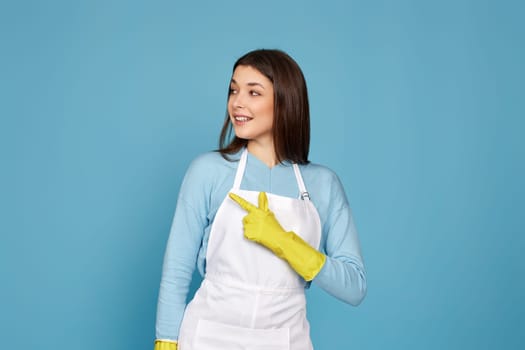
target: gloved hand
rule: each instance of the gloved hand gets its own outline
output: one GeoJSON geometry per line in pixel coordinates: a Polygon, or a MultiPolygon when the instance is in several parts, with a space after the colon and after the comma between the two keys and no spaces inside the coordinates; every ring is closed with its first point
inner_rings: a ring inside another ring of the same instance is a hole
{"type": "Polygon", "coordinates": [[[231,198],[249,213],[243,218],[244,232],[244,236],[248,239],[262,245],[271,250],[274,254],[287,261],[294,270],[307,281],[311,281],[316,276],[323,266],[327,257],[315,249],[294,232],[288,232],[283,229],[275,217],[274,213],[268,209],[268,200],[265,192],[260,192],[258,199],[259,208],[255,206],[236,194],[228,193],[231,198]]]}
{"type": "Polygon", "coordinates": [[[155,343],[154,350],[177,350],[178,346],[177,343],[178,345],[177,341],[160,340],[156,340],[155,343]]]}

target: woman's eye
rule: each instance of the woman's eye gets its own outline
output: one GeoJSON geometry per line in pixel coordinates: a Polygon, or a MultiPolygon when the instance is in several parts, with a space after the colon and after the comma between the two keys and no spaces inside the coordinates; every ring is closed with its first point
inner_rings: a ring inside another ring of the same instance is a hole
{"type": "Polygon", "coordinates": [[[229,91],[229,93],[230,95],[238,93],[237,92],[237,90],[233,89],[234,88],[230,88],[229,91]]]}
{"type": "Polygon", "coordinates": [[[254,90],[250,91],[250,95],[255,96],[259,96],[260,94],[256,91],[252,91],[254,90]]]}

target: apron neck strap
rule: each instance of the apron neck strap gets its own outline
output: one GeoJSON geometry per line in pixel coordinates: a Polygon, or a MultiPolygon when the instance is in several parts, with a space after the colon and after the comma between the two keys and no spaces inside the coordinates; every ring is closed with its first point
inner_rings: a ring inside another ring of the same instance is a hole
{"type": "Polygon", "coordinates": [[[244,172],[246,165],[248,152],[246,147],[241,155],[237,169],[233,186],[232,190],[239,190],[242,180],[244,172]]]}
{"type": "Polygon", "coordinates": [[[305,200],[309,200],[310,198],[305,186],[299,167],[295,162],[293,165],[293,167],[296,178],[297,183],[300,191],[300,195],[301,199],[305,200]]]}

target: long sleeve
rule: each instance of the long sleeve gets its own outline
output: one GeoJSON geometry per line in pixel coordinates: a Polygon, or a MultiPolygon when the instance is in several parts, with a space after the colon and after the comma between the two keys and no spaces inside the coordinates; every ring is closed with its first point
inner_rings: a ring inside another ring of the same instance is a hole
{"type": "Polygon", "coordinates": [[[333,296],[345,302],[357,306],[364,298],[367,290],[366,275],[358,235],[349,204],[342,183],[336,174],[329,169],[315,164],[309,164],[303,171],[307,188],[319,212],[322,225],[322,238],[319,250],[327,256],[323,267],[312,282],[333,296]]]}
{"type": "Polygon", "coordinates": [[[202,170],[202,162],[193,162],[186,174],[181,187],[166,249],[160,286],[157,311],[156,334],[157,339],[177,340],[180,326],[184,312],[189,288],[206,227],[208,223],[207,219],[209,191],[210,186],[209,179],[205,177],[208,172],[202,170]]]}
{"type": "Polygon", "coordinates": [[[198,216],[193,208],[187,203],[183,199],[179,199],[172,226],[165,254],[159,294],[157,313],[156,338],[161,339],[177,340],[178,336],[178,332],[186,304],[186,300],[193,272],[196,265],[196,260],[200,244],[201,236],[196,233],[191,233],[196,227],[195,223],[198,222],[198,216]]]}
{"type": "Polygon", "coordinates": [[[351,211],[349,207],[343,207],[332,214],[325,226],[328,227],[324,249],[327,256],[325,264],[319,273],[313,281],[317,285],[332,295],[341,300],[352,305],[357,306],[365,298],[367,286],[366,281],[366,275],[361,255],[359,242],[351,211]]]}

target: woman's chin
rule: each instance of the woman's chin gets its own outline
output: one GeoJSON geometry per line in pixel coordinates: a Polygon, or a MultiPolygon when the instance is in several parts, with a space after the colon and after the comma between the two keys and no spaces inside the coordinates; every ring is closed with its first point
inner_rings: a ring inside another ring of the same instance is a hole
{"type": "Polygon", "coordinates": [[[236,137],[244,140],[250,140],[250,135],[248,133],[244,132],[237,132],[236,130],[235,135],[236,137]]]}

